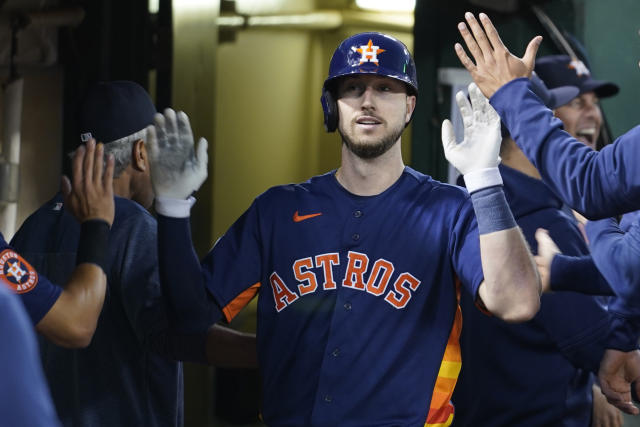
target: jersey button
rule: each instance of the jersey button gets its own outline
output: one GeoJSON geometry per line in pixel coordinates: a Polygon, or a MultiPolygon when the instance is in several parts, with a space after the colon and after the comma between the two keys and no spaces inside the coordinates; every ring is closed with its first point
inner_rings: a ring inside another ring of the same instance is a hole
{"type": "Polygon", "coordinates": [[[360,239],[360,235],[358,233],[354,233],[352,236],[352,238],[354,241],[358,241],[360,239]]]}
{"type": "Polygon", "coordinates": [[[332,402],[333,398],[331,397],[333,396],[327,395],[324,396],[324,401],[328,403],[332,402]]]}
{"type": "Polygon", "coordinates": [[[358,218],[362,216],[362,211],[358,210],[356,210],[353,214],[354,217],[358,218]]]}
{"type": "Polygon", "coordinates": [[[339,348],[335,348],[337,349],[334,349],[332,353],[331,353],[334,357],[338,357],[340,353],[340,349],[339,348]]]}
{"type": "Polygon", "coordinates": [[[350,310],[352,309],[352,304],[350,302],[346,302],[344,305],[345,310],[349,311],[350,310]]]}

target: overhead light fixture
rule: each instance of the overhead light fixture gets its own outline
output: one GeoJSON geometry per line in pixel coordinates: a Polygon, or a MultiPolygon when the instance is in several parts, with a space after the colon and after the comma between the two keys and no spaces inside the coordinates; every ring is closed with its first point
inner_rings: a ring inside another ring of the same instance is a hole
{"type": "Polygon", "coordinates": [[[386,0],[355,0],[356,6],[362,9],[374,11],[397,12],[413,12],[415,7],[415,0],[396,0],[392,1],[386,0]]]}

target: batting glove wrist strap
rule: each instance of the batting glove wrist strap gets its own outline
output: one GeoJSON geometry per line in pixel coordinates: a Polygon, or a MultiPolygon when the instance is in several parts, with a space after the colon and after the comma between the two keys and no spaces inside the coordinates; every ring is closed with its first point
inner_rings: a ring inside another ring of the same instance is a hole
{"type": "Polygon", "coordinates": [[[109,223],[103,220],[93,219],[82,222],[76,258],[76,265],[84,263],[91,263],[100,267],[106,274],[108,262],[108,242],[110,227],[109,223]]]}
{"type": "Polygon", "coordinates": [[[196,200],[193,196],[186,199],[178,199],[163,197],[155,197],[155,209],[158,214],[168,217],[177,218],[188,218],[190,215],[190,210],[196,200]]]}
{"type": "Polygon", "coordinates": [[[492,167],[477,170],[466,173],[464,176],[465,185],[469,193],[473,193],[477,191],[485,188],[504,185],[498,167],[492,167]]]}
{"type": "Polygon", "coordinates": [[[517,226],[506,200],[502,186],[494,186],[477,191],[471,194],[471,198],[476,216],[478,225],[479,234],[486,234],[498,231],[509,229],[517,226]]]}

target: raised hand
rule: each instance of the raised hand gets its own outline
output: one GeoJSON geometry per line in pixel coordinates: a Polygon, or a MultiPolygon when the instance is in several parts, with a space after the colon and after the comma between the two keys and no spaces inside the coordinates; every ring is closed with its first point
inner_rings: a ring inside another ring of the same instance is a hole
{"type": "Polygon", "coordinates": [[[156,114],[155,121],[155,126],[148,126],[149,152],[152,183],[156,197],[162,197],[172,199],[186,199],[201,186],[207,177],[207,166],[208,160],[206,139],[200,138],[197,149],[194,149],[194,140],[188,117],[184,112],[166,109],[164,114],[156,114]]]}
{"type": "Polygon", "coordinates": [[[481,173],[485,170],[497,167],[500,161],[499,154],[501,142],[500,118],[476,85],[472,82],[468,88],[471,104],[462,92],[456,93],[456,101],[462,117],[464,129],[464,140],[458,144],[450,120],[445,120],[442,125],[442,139],[445,157],[464,176],[470,193],[476,189],[469,181],[470,174],[481,173]]]}
{"type": "Polygon", "coordinates": [[[536,36],[529,42],[524,56],[519,58],[509,52],[503,43],[497,31],[486,14],[480,12],[479,16],[482,26],[471,12],[466,12],[465,18],[471,30],[462,22],[458,23],[458,28],[474,61],[469,58],[461,44],[455,43],[455,51],[463,66],[470,72],[473,79],[485,96],[489,98],[502,86],[512,80],[521,77],[530,77],[533,70],[538,48],[542,40],[542,36],[536,36]]]}
{"type": "Polygon", "coordinates": [[[102,143],[97,144],[92,138],[85,146],[80,146],[76,151],[72,160],[72,182],[66,176],[62,176],[61,188],[64,198],[65,207],[81,222],[92,219],[105,220],[110,226],[113,222],[115,210],[113,191],[114,158],[109,155],[104,169],[104,148],[102,143]]]}
{"type": "Polygon", "coordinates": [[[546,292],[550,291],[550,284],[551,266],[554,256],[561,253],[559,249],[546,230],[542,229],[537,229],[535,235],[538,246],[538,254],[534,257],[541,280],[542,292],[546,292]]]}

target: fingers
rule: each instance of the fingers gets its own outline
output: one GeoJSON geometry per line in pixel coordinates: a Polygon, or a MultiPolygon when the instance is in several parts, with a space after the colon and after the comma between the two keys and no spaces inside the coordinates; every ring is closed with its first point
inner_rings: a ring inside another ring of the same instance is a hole
{"type": "Polygon", "coordinates": [[[185,138],[189,141],[193,141],[192,131],[189,120],[187,114],[180,110],[176,115],[177,119],[177,124],[178,128],[177,129],[181,139],[185,138]]]}
{"type": "Polygon", "coordinates": [[[76,149],[72,161],[72,172],[73,188],[78,188],[82,185],[83,173],[83,169],[82,171],[85,156],[86,154],[86,148],[83,144],[76,149]]]}
{"type": "Polygon", "coordinates": [[[508,50],[502,41],[495,27],[487,15],[483,13],[479,13],[479,18],[482,24],[482,26],[487,37],[494,50],[508,50]]]}
{"type": "Polygon", "coordinates": [[[208,155],[207,151],[208,147],[208,141],[204,138],[200,138],[197,145],[196,158],[197,163],[202,166],[206,169],[208,161],[208,155]]]}
{"type": "Polygon", "coordinates": [[[164,115],[156,112],[154,119],[155,126],[150,126],[147,128],[149,132],[150,130],[149,137],[151,144],[156,146],[156,148],[163,147],[167,145],[168,141],[166,129],[166,121],[164,115]]]}
{"type": "Polygon", "coordinates": [[[95,151],[93,165],[92,175],[95,185],[99,185],[103,179],[104,155],[104,146],[101,142],[96,145],[95,151]]]}
{"type": "Polygon", "coordinates": [[[95,150],[96,144],[94,139],[92,139],[86,143],[86,153],[84,157],[82,169],[83,179],[84,182],[93,182],[93,170],[95,150]]]}
{"type": "Polygon", "coordinates": [[[469,83],[468,90],[469,96],[471,100],[471,104],[473,109],[486,108],[488,101],[486,97],[482,93],[475,83],[469,83]]]}
{"type": "MultiPolygon", "coordinates": [[[[484,30],[480,25],[473,14],[469,12],[465,12],[465,18],[469,26],[478,45],[482,55],[484,61],[492,59],[493,53],[493,48],[488,40],[484,30]]],[[[475,60],[478,60],[477,56],[475,60]]],[[[467,40],[465,37],[465,41],[467,40]]]]}
{"type": "MultiPolygon", "coordinates": [[[[467,55],[463,48],[461,44],[457,43],[454,46],[455,51],[461,63],[469,72],[473,74],[476,68],[475,64],[471,60],[467,55]]],[[[459,25],[464,25],[463,23],[459,25]]]]}
{"type": "Polygon", "coordinates": [[[113,179],[115,163],[115,160],[112,154],[107,155],[106,167],[104,173],[102,177],[102,182],[103,188],[105,192],[108,196],[113,197],[113,179]]]}
{"type": "Polygon", "coordinates": [[[527,68],[529,72],[528,75],[530,76],[534,68],[536,55],[539,47],[542,41],[542,36],[535,36],[529,43],[525,52],[525,54],[522,59],[527,68]]]}
{"type": "Polygon", "coordinates": [[[459,91],[456,95],[456,102],[458,106],[460,113],[462,117],[463,123],[466,127],[471,125],[472,112],[472,108],[467,98],[463,92],[459,91]]]}
{"type": "Polygon", "coordinates": [[[168,108],[164,110],[165,126],[166,133],[169,140],[166,142],[171,143],[176,141],[171,141],[171,137],[177,135],[178,129],[176,113],[173,109],[168,108]]]}
{"type": "Polygon", "coordinates": [[[60,185],[61,191],[64,197],[65,198],[66,198],[71,194],[71,190],[72,188],[71,183],[68,177],[66,176],[62,176],[60,185]]]}
{"type": "Polygon", "coordinates": [[[441,137],[445,153],[448,153],[450,149],[451,149],[455,146],[456,142],[453,126],[450,120],[445,119],[442,124],[441,133],[441,137]]]}

